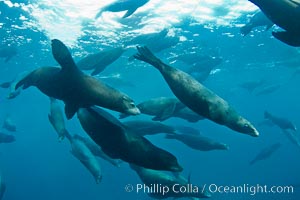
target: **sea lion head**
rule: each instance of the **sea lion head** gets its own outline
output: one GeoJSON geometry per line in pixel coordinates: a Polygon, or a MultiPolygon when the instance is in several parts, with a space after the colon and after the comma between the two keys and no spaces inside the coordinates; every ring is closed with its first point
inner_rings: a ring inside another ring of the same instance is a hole
{"type": "Polygon", "coordinates": [[[234,126],[234,130],[238,131],[242,133],[248,134],[248,135],[256,137],[259,136],[259,133],[256,129],[249,121],[242,117],[239,117],[239,118],[235,124],[234,126]]]}
{"type": "Polygon", "coordinates": [[[125,95],[123,95],[122,98],[122,104],[120,105],[123,105],[123,109],[125,112],[123,113],[133,115],[137,115],[141,113],[139,109],[140,108],[137,108],[134,102],[129,96],[125,95]]]}

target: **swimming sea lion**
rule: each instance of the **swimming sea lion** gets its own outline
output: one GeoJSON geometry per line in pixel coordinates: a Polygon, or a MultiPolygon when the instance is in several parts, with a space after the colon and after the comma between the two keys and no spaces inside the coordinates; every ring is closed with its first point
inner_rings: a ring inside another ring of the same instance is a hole
{"type": "Polygon", "coordinates": [[[283,130],[289,129],[295,131],[297,131],[297,129],[295,125],[290,121],[287,119],[275,116],[270,113],[266,111],[265,111],[264,115],[265,119],[267,119],[271,121],[272,123],[276,125],[283,130]]]}
{"type": "Polygon", "coordinates": [[[90,150],[93,154],[93,155],[101,158],[107,161],[113,165],[117,167],[119,167],[121,162],[120,160],[116,160],[111,158],[103,152],[100,146],[96,144],[93,140],[88,137],[84,137],[76,134],[72,136],[74,137],[72,138],[80,140],[85,143],[85,144],[90,150]]]}
{"type": "Polygon", "coordinates": [[[207,137],[200,135],[202,134],[197,135],[187,134],[170,134],[166,135],[167,140],[168,139],[175,139],[183,143],[193,149],[202,151],[221,150],[227,150],[229,149],[228,145],[227,145],[223,143],[217,142],[207,137]]]}
{"type": "Polygon", "coordinates": [[[209,119],[219,124],[227,126],[233,130],[253,136],[258,136],[259,134],[253,125],[247,120],[238,114],[227,102],[197,81],[192,77],[186,73],[180,70],[170,66],[164,63],[159,59],[153,55],[151,51],[146,47],[137,47],[139,53],[135,55],[135,59],[141,60],[150,64],[157,68],[163,76],[166,81],[176,97],[184,104],[192,110],[200,115],[209,119]]]}
{"type": "Polygon", "coordinates": [[[84,142],[77,138],[72,136],[71,135],[67,133],[65,136],[69,141],[71,145],[71,151],[72,155],[78,159],[90,172],[94,177],[97,184],[101,182],[102,178],[102,175],[101,168],[97,160],[93,154],[90,150],[85,144],[84,142]]]}
{"type": "Polygon", "coordinates": [[[1,174],[0,175],[0,200],[2,200],[3,197],[6,190],[6,185],[4,181],[3,182],[3,178],[1,174]]]}
{"type": "Polygon", "coordinates": [[[10,135],[0,132],[0,144],[3,143],[10,143],[15,142],[16,139],[15,138],[13,135],[10,135]]]}
{"type": "Polygon", "coordinates": [[[95,70],[90,74],[93,75],[93,76],[98,74],[103,71],[106,67],[115,61],[122,55],[125,50],[126,49],[122,47],[118,47],[109,50],[105,50],[98,53],[92,54],[87,56],[76,63],[79,69],[84,70],[95,70]]]}
{"type": "MultiPolygon", "coordinates": [[[[134,165],[135,164],[130,164],[130,168],[134,170],[137,174],[145,186],[142,187],[157,188],[156,186],[168,187],[169,191],[165,193],[161,192],[152,192],[146,193],[151,197],[157,199],[164,199],[173,197],[174,199],[187,197],[202,198],[207,198],[211,197],[211,195],[205,188],[199,187],[198,189],[198,186],[193,188],[188,192],[179,192],[179,188],[182,187],[187,187],[188,184],[191,189],[192,184],[191,185],[190,180],[187,181],[186,179],[173,176],[165,172],[156,170],[148,169],[134,165]]],[[[142,188],[141,191],[143,190],[142,188]]]]}
{"type": "Polygon", "coordinates": [[[50,98],[50,114],[48,114],[48,118],[51,124],[57,133],[59,138],[58,137],[59,141],[62,141],[65,137],[68,132],[65,127],[64,116],[63,118],[63,113],[59,104],[56,99],[52,98],[50,98]]]}
{"type": "Polygon", "coordinates": [[[114,2],[106,6],[100,10],[97,14],[95,18],[97,19],[97,18],[101,16],[102,13],[107,11],[114,12],[127,11],[123,17],[121,18],[125,18],[128,17],[134,13],[137,9],[147,3],[150,0],[120,0],[115,2],[114,2]]]}
{"type": "Polygon", "coordinates": [[[78,118],[83,128],[87,133],[102,149],[107,155],[114,159],[118,159],[144,167],[157,170],[164,170],[178,172],[184,169],[179,165],[175,156],[168,152],[155,146],[149,141],[145,138],[137,134],[131,132],[125,128],[123,124],[110,114],[99,108],[94,107],[92,108],[80,108],[77,113],[78,118]]]}
{"type": "Polygon", "coordinates": [[[0,56],[1,58],[5,58],[5,62],[4,60],[5,64],[7,62],[13,57],[17,54],[17,49],[15,47],[11,46],[8,46],[0,48],[0,56]]]}
{"type": "Polygon", "coordinates": [[[136,115],[140,113],[133,101],[129,96],[107,85],[92,77],[85,74],[78,69],[74,62],[68,49],[61,41],[54,39],[52,42],[52,53],[57,62],[61,65],[62,69],[55,67],[44,67],[36,69],[19,82],[17,83],[16,88],[23,86],[23,90],[31,86],[35,86],[42,92],[48,96],[58,99],[63,100],[65,104],[65,112],[68,120],[73,117],[73,116],[80,107],[88,107],[94,105],[102,106],[106,108],[124,113],[136,115]]]}
{"type": "Polygon", "coordinates": [[[268,158],[276,151],[281,147],[281,144],[280,143],[276,143],[261,150],[252,161],[250,161],[249,165],[252,165],[259,161],[264,160],[268,158]]]}
{"type": "Polygon", "coordinates": [[[161,133],[175,134],[175,129],[172,127],[159,122],[150,121],[134,120],[133,121],[129,121],[123,122],[124,125],[131,130],[138,134],[143,136],[146,135],[152,135],[156,134],[161,133]]]}
{"type": "Polygon", "coordinates": [[[271,0],[273,1],[267,0],[249,0],[261,9],[270,20],[280,27],[286,31],[272,32],[272,35],[279,40],[287,44],[292,46],[299,47],[300,45],[300,0],[271,0]]]}

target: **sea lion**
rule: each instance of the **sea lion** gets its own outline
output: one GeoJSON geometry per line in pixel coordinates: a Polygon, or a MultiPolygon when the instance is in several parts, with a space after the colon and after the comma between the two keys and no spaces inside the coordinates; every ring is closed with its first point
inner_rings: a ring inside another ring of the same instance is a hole
{"type": "Polygon", "coordinates": [[[102,8],[97,14],[95,18],[97,19],[98,18],[102,15],[102,13],[107,11],[114,12],[127,11],[123,17],[121,18],[126,18],[130,16],[140,7],[146,4],[149,0],[120,0],[115,2],[114,2],[102,8]]]}
{"type": "Polygon", "coordinates": [[[3,128],[11,132],[16,132],[16,125],[11,118],[10,115],[6,115],[6,116],[3,123],[2,128],[3,128]]]}
{"type": "Polygon", "coordinates": [[[273,1],[267,0],[249,0],[261,9],[268,18],[274,23],[286,31],[272,32],[272,35],[279,40],[291,46],[298,47],[300,46],[300,1],[296,0],[271,0],[273,1]]]}
{"type": "Polygon", "coordinates": [[[102,72],[107,66],[111,64],[115,61],[122,55],[125,50],[126,49],[122,47],[119,47],[108,50],[105,50],[98,53],[92,54],[87,56],[76,63],[79,69],[84,70],[92,70],[93,68],[93,72],[90,74],[93,76],[98,74],[102,72]]]}
{"type": "Polygon", "coordinates": [[[280,89],[281,88],[281,84],[274,84],[270,85],[267,85],[262,88],[261,89],[256,91],[255,95],[258,96],[263,95],[270,94],[280,89]]]}
{"type": "Polygon", "coordinates": [[[84,142],[77,138],[72,136],[68,133],[64,134],[69,141],[71,146],[71,151],[72,155],[78,159],[90,172],[93,176],[94,177],[97,184],[101,182],[102,178],[102,175],[101,168],[97,160],[93,154],[90,150],[85,144],[84,142]]]}
{"type": "Polygon", "coordinates": [[[11,46],[8,46],[0,48],[0,56],[1,58],[5,58],[5,62],[4,60],[5,63],[9,61],[10,59],[16,55],[17,55],[17,49],[15,47],[11,46]]]}
{"type": "Polygon", "coordinates": [[[283,130],[284,130],[291,129],[289,130],[297,131],[297,129],[295,125],[290,121],[287,119],[279,117],[273,115],[267,111],[265,111],[264,116],[264,118],[269,120],[274,124],[276,125],[283,130]]]}
{"type": "Polygon", "coordinates": [[[16,141],[15,137],[12,135],[10,135],[0,132],[0,144],[3,143],[11,143],[16,141]]]}
{"type": "Polygon", "coordinates": [[[227,150],[229,149],[228,145],[227,145],[223,143],[217,142],[207,137],[200,135],[202,134],[197,135],[189,134],[167,134],[165,138],[170,139],[175,139],[183,143],[193,149],[202,151],[221,150],[227,150]]]}
{"type": "Polygon", "coordinates": [[[269,20],[267,16],[261,11],[259,11],[254,14],[254,16],[253,14],[247,23],[243,26],[240,29],[241,34],[244,36],[245,36],[251,32],[252,30],[253,29],[260,26],[266,26],[266,30],[270,29],[274,24],[273,22],[269,20]]]}
{"type": "Polygon", "coordinates": [[[3,197],[6,190],[6,185],[1,174],[0,175],[0,200],[2,200],[3,197]]]}
{"type": "MultiPolygon", "coordinates": [[[[135,171],[145,186],[142,187],[156,188],[157,191],[158,192],[147,192],[147,193],[151,198],[160,199],[164,199],[173,197],[174,199],[187,197],[202,198],[207,198],[211,197],[211,194],[204,188],[193,185],[195,186],[188,192],[179,192],[179,188],[182,187],[186,187],[189,185],[191,188],[192,186],[189,179],[187,182],[187,180],[182,178],[178,178],[167,173],[162,171],[148,169],[134,165],[135,164],[130,164],[130,168],[135,171]],[[157,188],[161,186],[169,189],[168,192],[163,193],[158,191],[157,188]]],[[[142,192],[144,188],[141,188],[142,192]]]]}
{"type": "Polygon", "coordinates": [[[192,123],[199,122],[197,121],[205,119],[204,117],[196,113],[189,108],[185,106],[184,108],[180,109],[179,109],[173,113],[172,117],[175,117],[180,118],[192,123]]]}
{"type": "Polygon", "coordinates": [[[65,123],[63,115],[63,113],[59,104],[56,99],[52,98],[50,98],[50,114],[48,114],[48,118],[51,124],[55,130],[57,132],[59,141],[62,141],[65,137],[68,132],[65,127],[65,123]]]}
{"type": "Polygon", "coordinates": [[[16,88],[23,86],[23,90],[31,86],[35,86],[42,92],[48,96],[58,99],[63,100],[65,104],[65,111],[67,119],[73,118],[72,117],[80,107],[88,107],[94,105],[101,106],[113,110],[124,113],[136,115],[140,113],[133,101],[129,96],[107,85],[92,77],[85,74],[78,69],[74,62],[68,49],[61,41],[54,39],[52,42],[52,53],[57,62],[61,65],[61,69],[56,67],[42,67],[35,70],[28,75],[23,79],[17,83],[16,88]]]}
{"type": "Polygon", "coordinates": [[[290,131],[286,130],[283,129],[282,131],[288,139],[288,140],[299,148],[300,148],[300,140],[298,134],[295,132],[290,131]]]}
{"type": "MultiPolygon", "coordinates": [[[[154,116],[152,119],[154,121],[163,121],[169,118],[178,110],[184,107],[186,107],[176,98],[162,97],[158,97],[156,98],[152,98],[150,99],[137,104],[137,108],[139,109],[141,113],[154,116]]],[[[120,118],[124,118],[129,115],[122,114],[121,113],[120,118]]]]}
{"type": "Polygon", "coordinates": [[[90,150],[93,154],[93,155],[101,158],[107,161],[113,165],[117,167],[121,167],[120,166],[121,161],[120,160],[116,160],[111,158],[103,152],[100,146],[96,144],[93,140],[88,137],[84,137],[77,134],[73,135],[73,138],[80,140],[85,143],[85,144],[90,150]]]}
{"type": "Polygon", "coordinates": [[[156,134],[161,133],[175,134],[175,129],[172,127],[159,122],[148,121],[138,120],[134,120],[130,121],[126,121],[122,123],[129,129],[142,136],[147,135],[152,135],[156,134]]]}
{"type": "Polygon", "coordinates": [[[252,161],[249,162],[249,165],[252,165],[258,162],[259,161],[264,160],[268,158],[281,147],[281,144],[280,143],[276,143],[261,150],[252,161]]]}
{"type": "Polygon", "coordinates": [[[123,124],[110,114],[99,108],[94,107],[92,108],[80,108],[77,113],[81,125],[87,134],[99,145],[106,154],[112,158],[116,159],[120,159],[129,163],[132,163],[143,167],[152,169],[159,170],[175,171],[176,172],[184,170],[178,163],[176,157],[170,153],[153,145],[152,143],[145,138],[137,134],[131,132],[125,128],[123,124]]]}
{"type": "Polygon", "coordinates": [[[219,124],[224,125],[238,132],[247,134],[253,136],[258,136],[259,134],[253,125],[247,120],[238,114],[225,100],[218,96],[210,90],[197,81],[192,77],[186,73],[180,70],[170,66],[164,63],[159,59],[153,55],[151,51],[146,47],[137,47],[138,52],[135,56],[136,59],[141,60],[152,65],[160,71],[166,81],[176,97],[184,104],[192,110],[198,114],[215,122],[219,124]]]}

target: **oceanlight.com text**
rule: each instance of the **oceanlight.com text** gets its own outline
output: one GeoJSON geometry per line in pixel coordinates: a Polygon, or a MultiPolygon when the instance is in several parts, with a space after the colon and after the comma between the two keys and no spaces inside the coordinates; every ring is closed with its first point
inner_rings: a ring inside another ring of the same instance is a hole
{"type": "Polygon", "coordinates": [[[256,185],[245,184],[233,186],[223,185],[211,184],[209,185],[204,185],[204,189],[205,188],[211,193],[218,193],[223,194],[221,193],[227,194],[231,193],[232,194],[244,194],[255,195],[259,193],[262,194],[262,193],[269,194],[282,194],[284,193],[289,194],[293,194],[294,190],[293,186],[279,186],[281,185],[272,186],[256,184],[256,185]]]}

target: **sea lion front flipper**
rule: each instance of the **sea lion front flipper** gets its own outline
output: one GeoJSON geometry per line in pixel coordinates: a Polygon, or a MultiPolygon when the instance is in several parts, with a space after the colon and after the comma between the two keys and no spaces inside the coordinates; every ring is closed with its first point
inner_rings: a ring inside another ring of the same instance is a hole
{"type": "Polygon", "coordinates": [[[134,8],[127,10],[127,11],[123,17],[121,18],[126,18],[133,14],[137,9],[138,8],[134,8]]]}
{"type": "Polygon", "coordinates": [[[68,72],[76,70],[77,71],[78,69],[67,47],[61,41],[57,39],[53,39],[51,44],[52,48],[52,52],[53,56],[58,63],[59,63],[62,68],[62,70],[67,70],[68,72]]]}
{"type": "Polygon", "coordinates": [[[97,65],[94,69],[92,73],[90,74],[93,76],[94,76],[102,72],[105,68],[105,66],[99,65],[97,65]]]}
{"type": "Polygon", "coordinates": [[[284,31],[280,31],[278,32],[272,32],[272,35],[277,39],[291,46],[298,47],[300,47],[300,36],[295,35],[291,33],[284,31]]]}
{"type": "Polygon", "coordinates": [[[66,103],[65,106],[65,112],[67,119],[70,119],[74,116],[78,109],[78,106],[74,104],[68,103],[66,103]]]}

